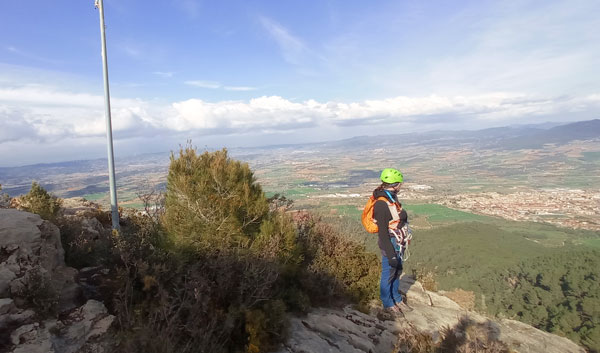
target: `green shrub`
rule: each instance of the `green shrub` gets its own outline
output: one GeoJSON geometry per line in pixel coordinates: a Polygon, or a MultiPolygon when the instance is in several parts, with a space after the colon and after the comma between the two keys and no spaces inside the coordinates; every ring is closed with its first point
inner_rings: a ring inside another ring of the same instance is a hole
{"type": "Polygon", "coordinates": [[[206,152],[199,155],[195,149],[189,146],[181,149],[177,159],[172,153],[167,182],[167,188],[163,221],[165,229],[177,243],[191,245],[200,249],[215,246],[232,248],[247,246],[249,242],[259,231],[262,220],[268,214],[269,206],[261,188],[247,164],[232,160],[228,157],[226,149],[212,153],[206,152]]]}
{"type": "Polygon", "coordinates": [[[278,265],[248,256],[211,253],[188,253],[183,257],[176,252],[162,250],[132,234],[125,233],[117,237],[123,265],[119,270],[114,288],[118,288],[115,311],[118,315],[120,327],[120,352],[224,352],[239,351],[245,347],[264,351],[278,342],[285,328],[283,317],[285,307],[281,301],[274,298],[277,292],[278,265]],[[259,332],[265,326],[267,331],[259,332]]]}
{"type": "Polygon", "coordinates": [[[248,166],[228,158],[226,150],[200,154],[190,147],[180,150],[178,158],[172,155],[168,177],[164,214],[159,223],[147,216],[132,216],[125,219],[121,234],[114,236],[115,250],[120,260],[115,272],[115,308],[120,326],[120,350],[130,352],[239,352],[243,350],[254,353],[269,351],[285,338],[287,324],[286,311],[307,311],[311,304],[330,303],[340,300],[366,301],[376,296],[379,272],[377,256],[366,251],[363,246],[349,240],[310,216],[293,219],[286,211],[290,202],[279,197],[267,200],[248,166]]]}
{"type": "Polygon", "coordinates": [[[47,274],[43,272],[45,270],[36,267],[26,273],[23,283],[23,286],[18,289],[17,293],[13,293],[15,297],[19,297],[25,301],[27,306],[34,308],[36,313],[42,317],[49,317],[55,315],[58,307],[59,295],[56,290],[51,284],[47,274]]]}
{"type": "Polygon", "coordinates": [[[413,278],[421,283],[424,289],[429,291],[436,292],[438,289],[438,284],[436,280],[436,275],[434,271],[428,268],[422,268],[416,269],[412,268],[412,274],[413,278]]]}
{"type": "Polygon", "coordinates": [[[2,192],[2,186],[0,183],[0,208],[8,208],[10,207],[11,199],[9,195],[5,193],[2,192]]]}
{"type": "Polygon", "coordinates": [[[284,266],[286,271],[296,272],[303,258],[303,250],[297,239],[297,231],[293,219],[286,213],[279,211],[274,211],[263,220],[258,234],[251,244],[251,248],[256,256],[261,258],[274,260],[284,266]]]}
{"type": "MultiPolygon", "coordinates": [[[[78,269],[108,264],[113,260],[112,251],[113,246],[109,230],[102,232],[96,237],[91,237],[83,227],[82,223],[78,219],[74,219],[65,217],[58,217],[54,222],[58,227],[60,231],[62,245],[65,252],[65,261],[67,265],[78,269]]],[[[103,211],[98,211],[100,215],[103,211]]]]}
{"type": "Polygon", "coordinates": [[[305,249],[305,260],[306,272],[302,282],[312,299],[319,303],[326,303],[338,299],[346,298],[364,304],[377,297],[380,271],[380,267],[377,255],[367,251],[364,245],[349,239],[336,231],[328,225],[323,223],[309,214],[305,213],[296,215],[301,243],[305,249]]]}
{"type": "Polygon", "coordinates": [[[25,210],[39,215],[46,220],[55,220],[62,204],[62,200],[48,193],[44,188],[34,181],[29,192],[25,195],[21,197],[21,207],[25,210]]]}
{"type": "Polygon", "coordinates": [[[287,328],[287,323],[285,315],[286,311],[286,306],[284,302],[280,300],[268,301],[262,308],[247,311],[245,317],[245,330],[248,336],[248,342],[245,350],[249,353],[269,352],[276,348],[276,344],[284,338],[279,335],[287,328]]]}

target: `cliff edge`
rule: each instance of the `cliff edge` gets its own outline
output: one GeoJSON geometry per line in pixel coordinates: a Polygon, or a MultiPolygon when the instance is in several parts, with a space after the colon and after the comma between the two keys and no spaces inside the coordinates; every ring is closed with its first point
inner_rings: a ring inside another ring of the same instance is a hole
{"type": "Polygon", "coordinates": [[[372,308],[370,316],[348,306],[341,309],[316,309],[304,317],[296,317],[291,320],[290,337],[277,353],[335,352],[354,353],[427,352],[440,350],[446,352],[510,352],[533,353],[585,353],[585,350],[568,339],[542,331],[519,321],[504,319],[491,319],[475,312],[465,310],[449,298],[426,290],[409,276],[402,276],[401,281],[401,291],[407,294],[407,302],[414,310],[403,314],[391,320],[382,320],[377,315],[380,309],[372,308]]]}

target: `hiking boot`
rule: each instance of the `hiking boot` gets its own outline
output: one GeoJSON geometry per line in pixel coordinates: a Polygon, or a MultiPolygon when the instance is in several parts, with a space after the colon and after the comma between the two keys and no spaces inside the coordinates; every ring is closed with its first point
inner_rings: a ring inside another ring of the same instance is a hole
{"type": "Polygon", "coordinates": [[[412,312],[414,309],[403,301],[399,302],[401,303],[396,303],[394,307],[398,309],[400,312],[405,313],[412,312]]]}
{"type": "Polygon", "coordinates": [[[386,312],[387,311],[394,315],[401,315],[402,313],[402,312],[401,308],[396,305],[393,306],[388,308],[386,308],[386,312]]]}
{"type": "Polygon", "coordinates": [[[402,315],[402,311],[397,306],[393,306],[391,307],[385,308],[380,312],[377,315],[378,319],[382,320],[383,321],[392,321],[396,319],[398,317],[402,315]]]}

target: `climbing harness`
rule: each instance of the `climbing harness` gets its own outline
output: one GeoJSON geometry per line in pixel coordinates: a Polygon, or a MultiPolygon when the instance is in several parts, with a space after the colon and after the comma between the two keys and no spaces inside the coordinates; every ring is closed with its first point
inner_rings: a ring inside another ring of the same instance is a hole
{"type": "Polygon", "coordinates": [[[410,253],[408,249],[409,244],[412,239],[413,235],[408,223],[405,223],[401,228],[395,229],[389,229],[390,234],[394,236],[396,240],[396,244],[397,249],[395,249],[404,263],[410,257],[410,253]]]}

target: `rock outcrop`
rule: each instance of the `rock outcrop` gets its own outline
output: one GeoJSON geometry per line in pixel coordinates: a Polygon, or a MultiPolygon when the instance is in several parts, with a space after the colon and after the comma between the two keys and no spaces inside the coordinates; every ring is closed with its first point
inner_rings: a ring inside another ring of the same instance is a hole
{"type": "Polygon", "coordinates": [[[64,254],[59,229],[52,223],[42,220],[38,215],[13,209],[0,209],[0,352],[56,352],[104,352],[106,343],[98,340],[108,330],[114,319],[101,302],[90,300],[84,303],[85,299],[82,295],[81,287],[76,280],[79,271],[65,265],[64,254]]]}
{"type": "Polygon", "coordinates": [[[517,321],[504,319],[492,320],[475,312],[465,310],[449,298],[424,290],[420,283],[405,275],[401,280],[401,291],[407,293],[408,303],[415,310],[406,312],[392,320],[384,320],[377,318],[376,309],[369,315],[347,307],[340,309],[317,309],[304,316],[291,319],[290,337],[278,353],[328,352],[361,353],[384,353],[409,351],[401,340],[410,338],[408,333],[421,335],[428,338],[432,343],[443,341],[450,331],[454,337],[465,338],[470,335],[485,335],[474,339],[494,343],[511,351],[525,353],[585,353],[585,350],[569,340],[537,329],[529,325],[517,321]]]}
{"type": "Polygon", "coordinates": [[[10,339],[13,346],[11,353],[66,353],[87,352],[102,353],[106,351],[106,343],[97,339],[107,332],[115,317],[108,314],[104,304],[94,300],[89,300],[86,304],[71,313],[65,320],[48,320],[20,326],[10,334],[10,339]]]}
{"type": "Polygon", "coordinates": [[[1,188],[0,191],[0,208],[8,208],[10,207],[11,199],[9,195],[5,193],[1,192],[1,188]]]}
{"type": "Polygon", "coordinates": [[[59,311],[69,310],[76,306],[79,293],[75,278],[78,270],[65,266],[64,253],[58,228],[52,223],[42,220],[38,215],[13,209],[0,209],[0,298],[13,298],[17,304],[23,303],[27,296],[34,295],[31,291],[45,291],[48,296],[55,295],[59,311]]]}
{"type": "Polygon", "coordinates": [[[77,197],[75,198],[66,198],[62,200],[62,216],[77,216],[81,218],[90,218],[95,217],[101,213],[102,213],[99,204],[93,202],[82,198],[77,197]]]}

